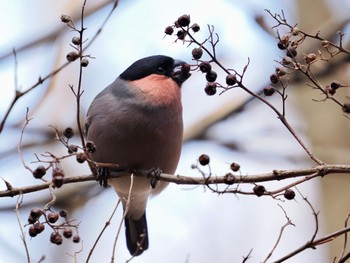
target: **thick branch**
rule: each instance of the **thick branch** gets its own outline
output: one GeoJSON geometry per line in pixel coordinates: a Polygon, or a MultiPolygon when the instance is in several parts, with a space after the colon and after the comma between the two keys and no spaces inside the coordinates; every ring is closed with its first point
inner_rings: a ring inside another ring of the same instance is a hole
{"type": "MultiPolygon", "coordinates": [[[[186,185],[200,185],[221,184],[225,185],[230,184],[242,184],[257,183],[271,181],[277,181],[310,175],[311,174],[316,174],[319,176],[324,176],[328,174],[338,173],[345,174],[350,174],[350,165],[321,165],[312,168],[292,170],[275,170],[269,173],[250,175],[242,176],[244,175],[235,175],[233,180],[227,181],[227,176],[215,176],[211,175],[210,177],[194,177],[179,175],[162,174],[158,177],[156,179],[177,184],[186,185]]],[[[25,194],[42,190],[49,188],[51,183],[47,182],[42,184],[16,188],[0,191],[0,197],[12,197],[21,194],[25,194]]],[[[63,183],[67,184],[90,181],[96,181],[96,177],[92,175],[86,176],[77,176],[65,178],[63,183]]],[[[119,177],[126,172],[124,171],[118,171],[113,173],[109,176],[112,178],[119,177]]],[[[138,171],[138,176],[148,176],[148,171],[138,171]]]]}

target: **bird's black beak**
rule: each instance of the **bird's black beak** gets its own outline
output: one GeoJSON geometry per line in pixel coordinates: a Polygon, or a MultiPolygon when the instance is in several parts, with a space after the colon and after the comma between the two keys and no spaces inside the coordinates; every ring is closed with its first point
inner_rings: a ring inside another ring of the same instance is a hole
{"type": "Polygon", "coordinates": [[[185,62],[181,60],[175,59],[174,62],[172,76],[172,78],[180,87],[183,82],[185,82],[191,75],[190,70],[190,66],[185,62]]]}

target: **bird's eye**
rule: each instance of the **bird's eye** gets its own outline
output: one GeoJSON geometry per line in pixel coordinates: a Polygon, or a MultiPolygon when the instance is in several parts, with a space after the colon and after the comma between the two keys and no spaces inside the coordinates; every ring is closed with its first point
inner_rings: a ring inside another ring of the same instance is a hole
{"type": "Polygon", "coordinates": [[[156,72],[159,74],[163,74],[167,71],[162,67],[160,66],[158,67],[156,72]]]}

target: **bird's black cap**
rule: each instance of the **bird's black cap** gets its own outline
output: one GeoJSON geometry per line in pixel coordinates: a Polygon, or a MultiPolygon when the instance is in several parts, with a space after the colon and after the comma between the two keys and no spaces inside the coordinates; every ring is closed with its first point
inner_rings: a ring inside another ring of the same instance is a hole
{"type": "MultiPolygon", "coordinates": [[[[154,55],[156,56],[151,56],[143,58],[135,62],[124,71],[119,77],[124,80],[131,81],[138,80],[150,75],[153,74],[165,75],[165,76],[173,78],[174,76],[179,74],[174,74],[175,68],[179,67],[186,62],[179,60],[175,60],[171,57],[160,55],[154,55]]],[[[182,80],[180,84],[186,80],[182,80]]],[[[178,78],[176,78],[175,81],[178,81],[178,78]]]]}

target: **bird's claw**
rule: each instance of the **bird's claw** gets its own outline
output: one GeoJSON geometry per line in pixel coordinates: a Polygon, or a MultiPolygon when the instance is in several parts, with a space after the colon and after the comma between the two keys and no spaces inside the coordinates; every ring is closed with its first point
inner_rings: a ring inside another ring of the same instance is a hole
{"type": "Polygon", "coordinates": [[[162,172],[159,168],[153,168],[148,171],[147,176],[147,177],[152,179],[150,181],[152,189],[156,188],[158,182],[160,178],[160,176],[162,172]]]}
{"type": "Polygon", "coordinates": [[[110,172],[109,168],[103,167],[101,168],[97,168],[97,181],[99,181],[99,184],[104,187],[107,187],[108,185],[107,181],[110,174],[110,172]]]}

